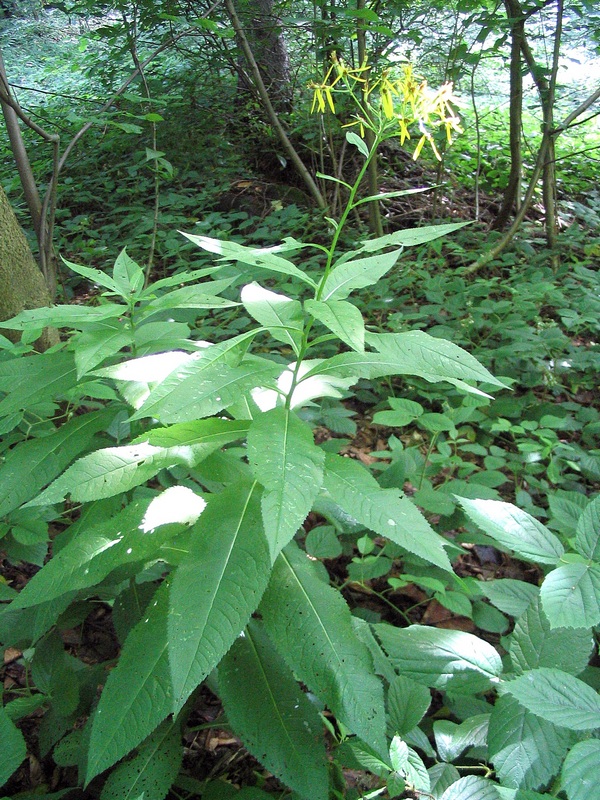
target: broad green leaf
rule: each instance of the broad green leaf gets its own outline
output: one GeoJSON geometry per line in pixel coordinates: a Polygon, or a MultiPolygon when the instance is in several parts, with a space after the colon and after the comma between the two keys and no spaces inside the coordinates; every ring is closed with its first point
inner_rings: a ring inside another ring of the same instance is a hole
{"type": "Polygon", "coordinates": [[[114,409],[90,413],[72,418],[53,433],[17,444],[7,455],[0,469],[0,517],[4,516],[31,498],[66,468],[76,455],[88,448],[93,438],[94,434],[106,428],[115,414],[114,409]]]}
{"type": "Polygon", "coordinates": [[[591,564],[574,562],[563,565],[549,573],[542,584],[540,594],[543,608],[550,622],[551,627],[585,628],[594,627],[600,623],[600,564],[596,563],[591,564]]]}
{"type": "Polygon", "coordinates": [[[118,514],[83,529],[38,572],[29,581],[12,604],[12,608],[26,608],[53,600],[67,593],[93,586],[99,583],[118,567],[152,558],[164,542],[181,530],[181,526],[158,529],[151,533],[144,533],[141,529],[148,506],[148,500],[142,501],[133,502],[118,514]]]}
{"type": "Polygon", "coordinates": [[[430,778],[430,793],[435,800],[439,800],[446,788],[456,781],[460,778],[460,774],[456,768],[452,765],[439,762],[430,767],[428,771],[430,778]]]}
{"type": "Polygon", "coordinates": [[[299,354],[303,334],[304,320],[301,303],[286,296],[263,288],[258,283],[254,282],[243,287],[241,293],[242,303],[250,315],[260,324],[268,330],[275,339],[291,347],[295,354],[299,354]]]}
{"type": "Polygon", "coordinates": [[[7,396],[0,401],[0,417],[25,409],[35,404],[55,399],[76,385],[76,371],[73,355],[65,352],[57,352],[32,355],[0,363],[0,391],[6,392],[7,396]]]}
{"type": "Polygon", "coordinates": [[[514,672],[519,673],[539,667],[555,667],[571,674],[576,675],[583,671],[588,664],[594,644],[591,630],[582,627],[575,630],[571,628],[552,628],[537,596],[517,622],[509,640],[508,650],[514,672]]]}
{"type": "Polygon", "coordinates": [[[306,300],[304,305],[307,312],[313,316],[350,347],[360,353],[364,352],[364,344],[365,330],[364,321],[361,313],[357,307],[351,303],[339,300],[318,301],[314,300],[306,300]]]}
{"type": "Polygon", "coordinates": [[[109,673],[97,708],[89,723],[91,727],[86,778],[86,784],[129,752],[149,736],[171,711],[173,697],[167,650],[168,584],[166,580],[158,589],[143,618],[132,630],[125,642],[117,666],[109,673]]]}
{"type": "Polygon", "coordinates": [[[320,301],[343,300],[354,290],[374,284],[395,265],[400,255],[400,249],[384,254],[351,261],[347,260],[335,263],[329,274],[318,297],[320,301]]]}
{"type": "Polygon", "coordinates": [[[10,720],[15,722],[32,714],[44,706],[49,703],[49,698],[39,692],[28,696],[23,696],[9,702],[4,709],[10,720]]]}
{"type": "Polygon", "coordinates": [[[259,267],[274,272],[294,276],[316,289],[316,284],[310,277],[300,270],[290,261],[274,254],[275,249],[246,247],[235,242],[216,239],[205,236],[192,235],[182,232],[190,241],[209,252],[219,255],[222,261],[238,261],[246,265],[259,267]]]}
{"type": "Polygon", "coordinates": [[[156,447],[145,442],[143,443],[100,449],[81,458],[73,464],[45,490],[27,505],[31,506],[48,505],[59,502],[69,495],[73,501],[85,502],[109,497],[126,492],[154,477],[160,470],[178,465],[192,468],[209,453],[201,445],[187,446],[177,446],[170,448],[156,447]]]}
{"type": "Polygon", "coordinates": [[[558,538],[540,522],[526,512],[511,504],[502,501],[477,499],[473,500],[456,496],[468,517],[489,536],[503,547],[513,551],[521,559],[535,563],[550,564],[554,565],[559,561],[564,552],[563,546],[558,538]]]}
{"type": "Polygon", "coordinates": [[[262,504],[264,526],[273,561],[284,546],[290,541],[307,516],[322,485],[324,451],[315,445],[312,432],[309,426],[298,418],[294,412],[286,408],[275,408],[260,415],[253,422],[248,434],[248,458],[256,477],[265,488],[262,504]]]}
{"type": "Polygon", "coordinates": [[[346,131],[346,140],[351,144],[355,146],[366,159],[369,155],[369,149],[366,143],[362,138],[352,131],[346,131]]]}
{"type": "Polygon", "coordinates": [[[575,542],[575,549],[587,558],[600,562],[600,495],[588,504],[581,515],[578,519],[575,542]]]}
{"type": "Polygon", "coordinates": [[[159,726],[140,747],[133,758],[119,765],[109,776],[103,787],[99,800],[135,800],[141,796],[146,800],[164,800],[181,767],[183,752],[179,725],[168,721],[159,726]]]}
{"type": "Polygon", "coordinates": [[[89,325],[94,325],[103,320],[116,319],[126,311],[126,306],[108,303],[96,307],[85,305],[58,305],[27,310],[20,313],[12,319],[0,322],[0,329],[5,328],[16,330],[25,330],[37,327],[43,328],[48,326],[58,328],[84,329],[89,325]]]}
{"type": "Polygon", "coordinates": [[[586,496],[578,492],[572,492],[561,491],[556,494],[552,494],[548,495],[548,500],[551,520],[555,529],[558,528],[563,536],[574,536],[576,532],[577,522],[588,502],[586,496]]]}
{"type": "Polygon", "coordinates": [[[78,379],[108,358],[114,355],[124,348],[132,346],[133,335],[129,326],[123,319],[119,318],[96,322],[90,329],[83,332],[77,339],[77,345],[75,351],[75,359],[78,379]]]}
{"type": "Polygon", "coordinates": [[[145,279],[144,272],[140,267],[127,253],[126,248],[123,248],[117,257],[113,269],[113,281],[122,297],[126,297],[137,296],[143,288],[145,279]]]}
{"type": "Polygon", "coordinates": [[[488,743],[489,756],[503,785],[514,788],[535,789],[545,785],[558,771],[571,741],[571,733],[562,727],[557,727],[524,708],[511,696],[502,696],[496,702],[489,722],[488,743]]]}
{"type": "Polygon", "coordinates": [[[500,800],[500,796],[496,788],[496,784],[489,780],[478,776],[471,775],[460,778],[449,786],[441,796],[440,800],[500,800]]]}
{"type": "Polygon", "coordinates": [[[153,429],[143,434],[135,440],[134,444],[144,441],[156,447],[171,448],[178,446],[189,446],[204,445],[207,449],[207,454],[229,443],[246,436],[250,424],[250,420],[230,420],[218,418],[206,419],[180,423],[167,427],[153,429]]]}
{"type": "Polygon", "coordinates": [[[497,609],[517,619],[523,614],[532,601],[539,593],[539,587],[519,580],[511,579],[497,579],[480,583],[480,589],[497,609]]]}
{"type": "Polygon", "coordinates": [[[373,663],[374,672],[382,677],[391,685],[397,676],[389,660],[375,637],[370,625],[364,620],[356,616],[352,616],[352,626],[355,636],[366,646],[370,653],[373,663]]]}
{"type": "Polygon", "coordinates": [[[316,707],[308,700],[284,662],[272,645],[258,621],[252,620],[243,636],[239,637],[219,667],[219,690],[229,722],[248,750],[276,776],[306,800],[327,800],[329,795],[326,754],[322,738],[322,727],[316,707]]]}
{"type": "Polygon", "coordinates": [[[178,712],[194,689],[214,669],[240,633],[258,604],[268,582],[271,563],[267,544],[261,525],[258,487],[254,484],[237,483],[209,499],[205,510],[192,530],[191,550],[173,574],[169,605],[169,658],[174,691],[173,710],[178,712]]]}
{"type": "Polygon", "coordinates": [[[407,783],[415,789],[417,793],[429,793],[430,785],[429,775],[423,761],[416,751],[409,747],[408,752],[408,759],[405,768],[401,770],[401,774],[405,779],[407,783]]]}
{"type": "Polygon", "coordinates": [[[403,675],[397,675],[390,684],[387,698],[389,725],[393,732],[402,735],[407,733],[417,726],[427,711],[431,703],[431,695],[429,689],[421,684],[403,675]]]}
{"type": "Polygon", "coordinates": [[[395,735],[392,740],[389,751],[390,757],[390,762],[393,769],[398,772],[402,770],[408,764],[409,750],[408,745],[403,741],[399,735],[395,735]]]}
{"type": "Polygon", "coordinates": [[[539,668],[527,672],[515,679],[504,683],[503,689],[515,698],[523,706],[538,716],[556,725],[578,731],[600,729],[600,698],[595,690],[584,682],[561,670],[548,668],[539,668]]]}
{"type": "Polygon", "coordinates": [[[358,252],[375,252],[388,247],[405,247],[414,246],[428,242],[446,235],[462,228],[471,223],[466,222],[426,226],[419,228],[399,230],[387,235],[363,242],[358,252]]]}
{"type": "Polygon", "coordinates": [[[405,549],[446,570],[451,572],[451,565],[443,546],[444,540],[434,532],[430,525],[408,498],[403,497],[397,489],[382,489],[369,472],[357,462],[336,455],[328,454],[325,462],[324,487],[334,501],[356,520],[378,534],[386,537],[405,549]]]}
{"type": "Polygon", "coordinates": [[[399,673],[427,686],[452,692],[473,693],[489,690],[492,685],[497,684],[502,670],[502,663],[499,655],[491,645],[475,636],[461,631],[439,629],[418,625],[402,629],[395,628],[387,624],[381,623],[374,626],[375,632],[392,663],[399,673]]]}
{"type": "Polygon", "coordinates": [[[571,749],[564,762],[561,774],[562,789],[566,792],[568,800],[600,800],[600,739],[589,739],[578,743],[571,749]]]}
{"type": "Polygon", "coordinates": [[[2,744],[0,748],[0,787],[6,783],[10,777],[20,765],[27,755],[27,750],[25,741],[22,733],[15,725],[8,716],[5,709],[0,704],[0,740],[2,744]]]}
{"type": "Polygon", "coordinates": [[[487,736],[490,714],[482,714],[470,717],[463,722],[459,724],[446,720],[436,720],[433,725],[436,747],[440,759],[447,762],[455,761],[467,748],[476,747],[485,747],[487,736]]]}
{"type": "Polygon", "coordinates": [[[341,722],[383,757],[386,753],[384,704],[382,684],[373,673],[372,659],[368,650],[357,638],[353,632],[349,608],[340,594],[322,580],[315,566],[294,543],[290,543],[275,562],[272,577],[260,607],[266,629],[290,667],[302,682],[324,702],[341,722]]]}
{"type": "Polygon", "coordinates": [[[238,400],[241,394],[257,386],[262,386],[281,371],[281,366],[263,359],[253,359],[235,366],[231,362],[235,357],[240,345],[244,345],[248,338],[242,336],[242,340],[233,345],[231,341],[212,346],[192,356],[180,366],[175,368],[167,377],[152,390],[132,419],[152,416],[163,422],[183,422],[215,414],[238,400]]]}

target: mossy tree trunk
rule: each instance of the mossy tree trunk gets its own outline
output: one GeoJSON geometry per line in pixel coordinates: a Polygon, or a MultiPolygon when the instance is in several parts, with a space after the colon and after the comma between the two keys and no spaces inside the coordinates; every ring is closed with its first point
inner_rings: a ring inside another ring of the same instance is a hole
{"type": "MultiPolygon", "coordinates": [[[[10,206],[5,193],[0,186],[0,320],[7,320],[24,310],[51,305],[51,299],[43,276],[37,265],[25,236],[10,206]]],[[[57,332],[47,329],[37,343],[37,349],[42,350],[58,342],[57,332]]],[[[18,341],[20,332],[3,330],[3,334],[13,341],[18,341]]]]}

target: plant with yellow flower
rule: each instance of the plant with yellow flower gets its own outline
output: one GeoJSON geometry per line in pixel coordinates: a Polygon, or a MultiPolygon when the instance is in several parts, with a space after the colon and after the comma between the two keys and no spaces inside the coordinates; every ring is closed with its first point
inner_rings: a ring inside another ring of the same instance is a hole
{"type": "Polygon", "coordinates": [[[414,160],[418,158],[427,141],[431,147],[437,159],[441,158],[432,133],[441,127],[445,128],[448,143],[452,142],[452,134],[461,132],[459,119],[453,107],[456,102],[452,83],[445,83],[438,89],[429,88],[427,81],[416,75],[411,64],[401,66],[400,77],[393,77],[392,68],[386,68],[372,80],[371,68],[366,62],[358,68],[351,67],[334,52],[331,57],[331,65],[321,83],[310,82],[309,87],[314,91],[311,113],[336,113],[334,97],[337,93],[350,96],[355,107],[354,121],[343,127],[358,126],[363,138],[367,129],[375,136],[376,147],[387,138],[398,135],[402,145],[411,138],[411,129],[416,128],[421,134],[413,153],[414,160]]]}

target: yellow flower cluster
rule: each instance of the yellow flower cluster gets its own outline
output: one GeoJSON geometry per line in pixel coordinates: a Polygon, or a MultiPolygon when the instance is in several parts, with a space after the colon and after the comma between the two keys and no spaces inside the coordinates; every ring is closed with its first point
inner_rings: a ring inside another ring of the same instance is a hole
{"type": "Polygon", "coordinates": [[[363,136],[365,127],[377,132],[388,128],[389,123],[398,124],[401,144],[410,139],[410,128],[416,125],[421,135],[413,153],[414,160],[418,158],[426,142],[430,145],[436,157],[442,160],[433,137],[433,131],[441,127],[445,127],[448,143],[452,141],[453,132],[462,133],[459,119],[452,106],[456,102],[452,83],[446,83],[436,90],[431,89],[424,80],[416,76],[410,63],[403,65],[401,78],[391,78],[391,70],[387,67],[375,80],[371,81],[370,68],[366,63],[358,68],[350,67],[333,52],[331,65],[321,83],[310,82],[309,86],[313,91],[312,113],[325,113],[328,109],[335,114],[334,94],[339,92],[351,95],[357,108],[356,120],[348,125],[358,125],[363,136]]]}

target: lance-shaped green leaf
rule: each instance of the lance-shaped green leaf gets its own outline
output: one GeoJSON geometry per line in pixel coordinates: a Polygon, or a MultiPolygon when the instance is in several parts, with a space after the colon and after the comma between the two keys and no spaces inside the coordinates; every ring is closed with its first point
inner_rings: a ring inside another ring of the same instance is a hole
{"type": "Polygon", "coordinates": [[[187,308],[208,309],[234,307],[239,305],[238,302],[219,297],[216,293],[227,286],[231,281],[215,281],[191,286],[181,287],[152,300],[139,311],[140,318],[145,319],[159,311],[180,308],[187,308]]]}
{"type": "Polygon", "coordinates": [[[488,740],[489,756],[503,785],[514,788],[535,789],[547,783],[558,771],[572,739],[571,733],[563,728],[556,727],[549,722],[540,718],[520,705],[513,697],[503,696],[496,701],[489,721],[488,740]]]}
{"type": "Polygon", "coordinates": [[[10,777],[20,765],[27,755],[27,747],[22,733],[15,725],[9,717],[4,707],[0,704],[0,740],[3,744],[0,748],[0,787],[6,783],[10,777]]]}
{"type": "Polygon", "coordinates": [[[248,750],[276,776],[306,800],[328,800],[327,762],[322,737],[322,727],[316,708],[306,697],[281,657],[274,648],[257,620],[252,620],[243,636],[239,637],[219,667],[219,691],[229,722],[248,750]]]}
{"type": "Polygon", "coordinates": [[[575,542],[575,547],[577,551],[587,558],[595,561],[600,562],[600,495],[588,504],[578,519],[575,542]]]}
{"type": "Polygon", "coordinates": [[[316,289],[315,282],[286,258],[273,254],[277,248],[251,248],[232,241],[226,241],[204,236],[193,235],[182,232],[190,241],[209,252],[219,255],[223,261],[238,261],[246,265],[259,267],[270,271],[294,276],[316,289]]]}
{"type": "Polygon", "coordinates": [[[377,238],[368,240],[363,242],[358,252],[375,252],[388,247],[406,247],[419,245],[441,237],[460,229],[471,223],[469,222],[462,222],[460,223],[454,223],[421,227],[417,228],[400,230],[377,238]]]}
{"type": "Polygon", "coordinates": [[[179,711],[193,690],[216,666],[243,629],[259,602],[268,581],[271,561],[261,522],[258,488],[256,484],[238,483],[211,497],[197,524],[193,527],[191,549],[174,573],[170,595],[169,636],[169,654],[174,692],[173,711],[179,711]]]}
{"type": "Polygon", "coordinates": [[[168,427],[153,429],[143,434],[135,440],[134,444],[143,441],[158,447],[170,448],[178,446],[191,446],[202,445],[207,447],[207,455],[216,449],[246,436],[251,420],[232,420],[217,418],[212,418],[175,424],[168,427]]]}
{"type": "Polygon", "coordinates": [[[451,571],[451,564],[443,547],[444,539],[434,532],[430,525],[408,498],[402,497],[399,491],[394,489],[382,489],[368,471],[357,462],[329,453],[325,460],[324,487],[334,501],[357,521],[379,534],[388,538],[405,549],[446,570],[451,571]]]}
{"type": "Polygon", "coordinates": [[[248,456],[256,477],[266,489],[262,501],[263,521],[273,560],[294,535],[310,511],[314,500],[321,489],[323,471],[324,451],[315,445],[310,427],[299,419],[294,412],[286,408],[275,408],[258,416],[253,422],[248,434],[248,456]]]}
{"type": "Polygon", "coordinates": [[[573,562],[563,565],[549,573],[542,584],[540,591],[542,606],[552,628],[562,627],[575,628],[590,628],[600,624],[600,564],[594,563],[573,562]]]}
{"type": "Polygon", "coordinates": [[[588,664],[594,643],[591,630],[582,626],[575,630],[571,628],[556,628],[552,629],[540,602],[540,598],[536,597],[522,616],[517,620],[514,630],[508,638],[508,648],[514,672],[519,673],[539,667],[555,667],[575,675],[583,671],[588,664]]]}
{"type": "Polygon", "coordinates": [[[94,435],[108,426],[115,413],[114,410],[94,412],[75,417],[47,436],[32,439],[18,444],[8,454],[0,470],[0,518],[27,501],[64,470],[77,454],[89,447],[94,435]]]}
{"type": "Polygon", "coordinates": [[[266,360],[255,358],[239,364],[249,337],[243,336],[224,343],[212,346],[192,356],[168,374],[164,380],[154,387],[132,419],[152,416],[164,422],[182,422],[215,414],[238,400],[240,395],[252,388],[263,385],[280,372],[280,366],[266,360]]]}
{"type": "Polygon", "coordinates": [[[343,300],[354,290],[375,284],[385,274],[394,266],[398,259],[401,251],[397,250],[384,254],[351,261],[346,260],[337,262],[326,279],[319,297],[321,301],[338,300],[343,300]]]}
{"type": "Polygon", "coordinates": [[[86,778],[87,783],[128,753],[151,734],[172,710],[172,690],[167,650],[168,585],[166,580],[158,589],[143,618],[131,631],[125,642],[117,665],[109,674],[96,711],[90,721],[91,729],[86,778]]]}
{"type": "Polygon", "coordinates": [[[81,329],[101,321],[119,317],[123,314],[126,309],[125,305],[105,304],[98,307],[77,305],[59,305],[26,310],[9,320],[0,322],[0,329],[5,328],[13,330],[23,330],[38,327],[42,328],[47,326],[59,328],[66,327],[73,329],[81,329]]]}
{"type": "Polygon", "coordinates": [[[427,686],[443,690],[472,693],[489,690],[493,684],[497,684],[502,670],[502,662],[496,650],[488,643],[471,634],[460,631],[438,629],[414,624],[408,628],[400,629],[382,623],[375,626],[375,632],[388,656],[399,673],[427,686]]]}
{"type": "Polygon", "coordinates": [[[162,544],[182,529],[180,525],[159,528],[154,532],[143,533],[142,528],[149,501],[135,501],[118,514],[82,530],[66,545],[38,572],[31,579],[13,602],[12,608],[25,608],[53,600],[65,594],[98,584],[114,570],[121,566],[150,559],[156,554],[162,544]]]}
{"type": "Polygon", "coordinates": [[[476,499],[472,500],[461,497],[457,497],[469,518],[489,536],[503,547],[514,551],[516,555],[524,560],[535,563],[554,564],[558,562],[565,550],[558,537],[528,513],[509,503],[493,500],[476,499]]]}
{"type": "Polygon", "coordinates": [[[133,338],[133,333],[127,322],[122,318],[117,318],[94,323],[77,338],[77,347],[75,351],[75,359],[78,379],[108,358],[119,352],[123,348],[132,346],[133,338]]]}
{"type": "Polygon", "coordinates": [[[201,445],[185,446],[177,446],[170,448],[155,447],[143,441],[143,443],[100,449],[79,459],[71,466],[45,490],[27,505],[31,506],[48,505],[61,501],[69,494],[72,500],[84,502],[110,497],[130,490],[154,477],[161,469],[182,465],[191,468],[208,455],[207,449],[201,445]]]}
{"type": "Polygon", "coordinates": [[[529,671],[513,680],[503,683],[503,690],[510,694],[523,706],[538,716],[554,724],[576,731],[592,730],[600,728],[600,697],[594,689],[584,682],[561,670],[545,667],[529,671]]]}
{"type": "MultiPolygon", "coordinates": [[[[183,284],[199,280],[214,273],[219,270],[221,265],[219,265],[186,272],[179,272],[166,278],[161,279],[152,283],[141,293],[140,297],[145,300],[155,298],[159,290],[175,286],[179,287],[183,284]]],[[[207,289],[213,284],[208,283],[207,289]]]]}
{"type": "Polygon", "coordinates": [[[369,149],[365,141],[352,131],[346,131],[346,140],[357,148],[366,159],[369,155],[369,149]]]}
{"type": "Polygon", "coordinates": [[[164,800],[181,767],[183,753],[180,728],[178,724],[168,721],[162,724],[142,744],[133,758],[119,765],[109,776],[103,787],[100,800],[137,800],[141,797],[145,800],[164,800]]]}
{"type": "Polygon", "coordinates": [[[98,269],[84,266],[76,264],[63,258],[65,265],[75,272],[89,279],[94,283],[107,289],[111,292],[119,296],[128,297],[130,292],[130,288],[122,292],[123,282],[119,282],[119,275],[117,280],[98,269]]]}
{"type": "Polygon", "coordinates": [[[267,631],[293,671],[328,707],[341,722],[384,757],[386,753],[384,704],[382,683],[374,674],[372,659],[368,649],[354,634],[349,608],[340,594],[323,581],[315,566],[294,543],[290,543],[275,563],[271,580],[260,607],[267,631]]]}
{"type": "Polygon", "coordinates": [[[243,287],[241,293],[242,303],[250,315],[271,333],[274,339],[290,346],[297,356],[302,340],[304,322],[301,303],[284,295],[273,292],[262,287],[258,283],[254,282],[243,287]]]}
{"type": "MultiPolygon", "coordinates": [[[[414,331],[401,334],[389,334],[389,336],[402,337],[384,348],[380,340],[381,352],[373,353],[344,353],[325,360],[311,370],[306,376],[334,374],[341,377],[354,375],[371,379],[391,375],[409,374],[421,377],[431,382],[446,381],[466,391],[482,395],[484,393],[470,385],[465,381],[479,381],[504,386],[471,356],[459,347],[442,339],[435,338],[421,331],[414,331]]],[[[369,345],[374,334],[366,334],[366,340],[369,345]]]]}
{"type": "Polygon", "coordinates": [[[561,775],[561,782],[569,800],[600,800],[600,739],[589,739],[578,743],[572,748],[564,762],[561,775]]]}
{"type": "Polygon", "coordinates": [[[47,353],[14,359],[0,363],[0,391],[6,392],[7,396],[0,401],[0,417],[29,407],[37,403],[46,402],[60,396],[76,384],[76,369],[72,353],[58,352],[56,353],[47,353]]]}
{"type": "Polygon", "coordinates": [[[398,334],[368,334],[367,343],[381,354],[404,364],[416,363],[424,371],[423,377],[432,382],[443,380],[477,381],[503,387],[503,383],[497,379],[471,354],[449,341],[430,336],[422,331],[417,330],[398,334]]]}
{"type": "Polygon", "coordinates": [[[123,248],[117,257],[114,264],[112,277],[115,285],[120,293],[123,297],[135,296],[139,295],[144,286],[145,278],[144,272],[140,267],[127,253],[126,248],[123,248]]]}
{"type": "Polygon", "coordinates": [[[96,370],[94,374],[103,377],[108,377],[117,380],[150,384],[161,382],[175,369],[191,360],[194,356],[178,349],[163,353],[158,353],[140,357],[96,370]]]}
{"type": "Polygon", "coordinates": [[[350,347],[360,353],[364,352],[365,327],[363,318],[359,309],[351,303],[339,300],[317,301],[308,299],[305,303],[305,310],[313,316],[350,347]]]}

